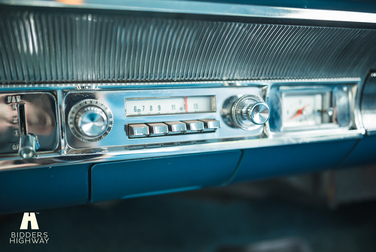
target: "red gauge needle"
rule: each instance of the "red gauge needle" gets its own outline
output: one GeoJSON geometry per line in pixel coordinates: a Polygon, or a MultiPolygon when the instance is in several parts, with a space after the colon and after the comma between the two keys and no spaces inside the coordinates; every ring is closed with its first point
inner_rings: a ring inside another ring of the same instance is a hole
{"type": "Polygon", "coordinates": [[[309,104],[305,106],[297,111],[297,113],[290,119],[293,119],[299,116],[300,115],[302,115],[305,108],[309,106],[309,104]]]}
{"type": "Polygon", "coordinates": [[[185,111],[188,112],[188,101],[186,96],[185,99],[185,111]]]}

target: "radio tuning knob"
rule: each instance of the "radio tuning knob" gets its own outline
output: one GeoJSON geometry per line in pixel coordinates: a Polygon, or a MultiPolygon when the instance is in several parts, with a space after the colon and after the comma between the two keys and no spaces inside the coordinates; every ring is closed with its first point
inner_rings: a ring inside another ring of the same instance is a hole
{"type": "Polygon", "coordinates": [[[268,105],[264,102],[258,102],[254,104],[249,106],[247,110],[247,118],[253,122],[254,124],[261,125],[267,122],[269,118],[269,109],[268,105]]]}
{"type": "Polygon", "coordinates": [[[108,123],[107,125],[108,120],[107,116],[103,110],[98,107],[92,106],[87,106],[78,111],[75,122],[76,124],[77,129],[84,135],[88,137],[97,137],[101,135],[106,129],[108,125],[108,123]]]}
{"type": "Polygon", "coordinates": [[[240,97],[238,96],[231,97],[225,101],[224,106],[222,110],[222,116],[225,122],[230,126],[236,128],[241,128],[245,130],[251,130],[255,128],[259,125],[261,125],[267,122],[269,118],[269,107],[260,97],[252,95],[244,95],[240,97]]]}
{"type": "Polygon", "coordinates": [[[87,142],[93,142],[98,141],[102,139],[108,135],[111,130],[113,126],[113,115],[110,109],[103,103],[97,100],[91,99],[87,99],[80,102],[73,106],[68,115],[68,124],[70,129],[74,136],[82,141],[87,142]]]}

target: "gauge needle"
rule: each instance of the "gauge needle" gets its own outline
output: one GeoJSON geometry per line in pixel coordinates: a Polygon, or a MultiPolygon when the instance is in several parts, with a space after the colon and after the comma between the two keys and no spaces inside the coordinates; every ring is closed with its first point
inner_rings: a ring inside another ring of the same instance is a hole
{"type": "Polygon", "coordinates": [[[293,119],[299,116],[300,115],[302,115],[305,108],[309,106],[309,104],[305,106],[297,111],[297,113],[292,117],[290,118],[293,119]]]}

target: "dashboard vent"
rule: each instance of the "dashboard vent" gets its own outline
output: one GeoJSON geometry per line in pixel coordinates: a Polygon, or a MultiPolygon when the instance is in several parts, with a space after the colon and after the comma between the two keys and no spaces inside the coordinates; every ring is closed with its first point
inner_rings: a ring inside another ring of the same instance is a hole
{"type": "Polygon", "coordinates": [[[38,11],[2,11],[0,15],[0,84],[76,82],[148,82],[171,81],[202,81],[225,80],[327,78],[359,77],[367,73],[371,67],[375,66],[376,52],[376,30],[364,29],[263,24],[172,19],[144,18],[136,18],[117,15],[59,13],[38,11]]]}

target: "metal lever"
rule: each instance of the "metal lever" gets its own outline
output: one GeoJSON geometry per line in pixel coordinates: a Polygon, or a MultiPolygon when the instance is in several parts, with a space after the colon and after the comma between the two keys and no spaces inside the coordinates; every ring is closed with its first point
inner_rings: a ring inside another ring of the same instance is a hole
{"type": "Polygon", "coordinates": [[[36,150],[38,150],[40,146],[39,144],[37,135],[30,133],[27,132],[26,108],[26,107],[24,103],[20,103],[19,105],[18,103],[18,110],[19,130],[20,136],[19,149],[18,153],[20,157],[24,159],[28,159],[32,158],[36,156],[36,150]]]}

